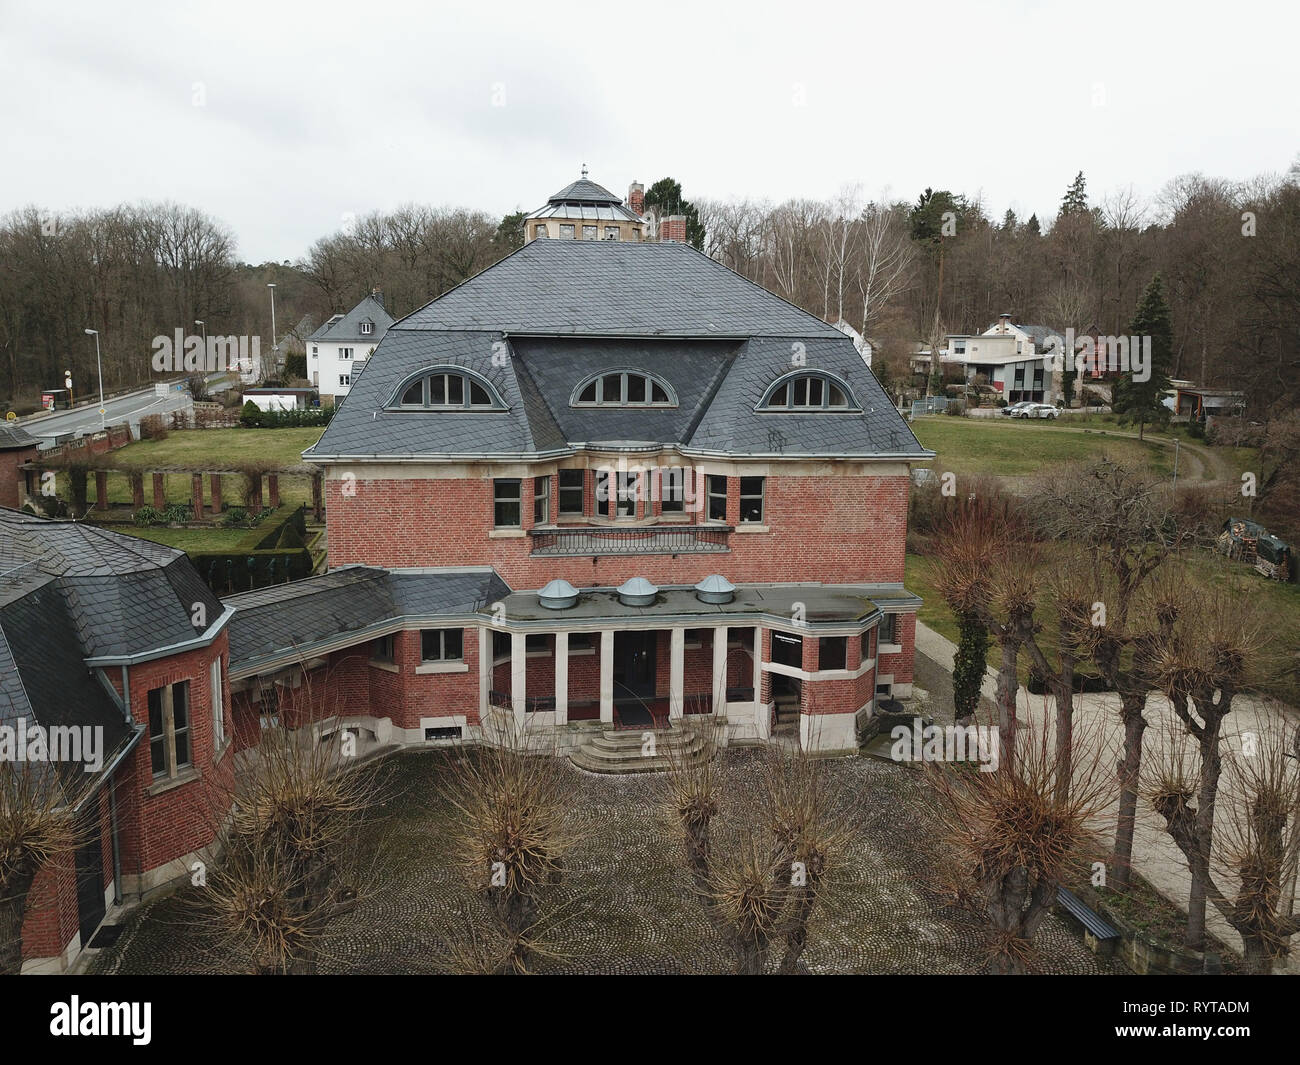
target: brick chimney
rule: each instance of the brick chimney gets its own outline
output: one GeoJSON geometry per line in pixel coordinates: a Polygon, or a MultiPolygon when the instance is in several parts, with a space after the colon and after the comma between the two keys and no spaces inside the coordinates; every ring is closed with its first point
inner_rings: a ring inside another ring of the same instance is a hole
{"type": "Polygon", "coordinates": [[[383,296],[380,288],[379,287],[372,288],[371,296],[382,308],[384,305],[383,296]]]}
{"type": "Polygon", "coordinates": [[[1007,334],[1011,318],[1010,313],[1004,313],[999,316],[998,331],[999,334],[1007,334]]]}
{"type": "Polygon", "coordinates": [[[639,216],[644,215],[644,187],[641,183],[633,182],[629,187],[627,199],[627,206],[639,216]]]}
{"type": "Polygon", "coordinates": [[[686,229],[687,220],[685,215],[672,215],[662,218],[659,228],[659,240],[684,242],[687,240],[686,229]]]}

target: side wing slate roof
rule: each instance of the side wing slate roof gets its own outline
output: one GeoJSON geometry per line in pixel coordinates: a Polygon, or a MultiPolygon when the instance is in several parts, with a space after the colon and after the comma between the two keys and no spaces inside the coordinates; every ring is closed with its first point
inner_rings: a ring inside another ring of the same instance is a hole
{"type": "Polygon", "coordinates": [[[33,437],[20,425],[0,420],[0,451],[24,449],[38,446],[38,441],[33,437]]]}
{"type": "Polygon", "coordinates": [[[236,609],[229,628],[232,671],[265,658],[309,652],[312,647],[345,635],[406,616],[460,615],[476,611],[511,594],[509,587],[492,570],[422,571],[392,571],[360,566],[335,570],[321,576],[228,597],[225,602],[236,609]]]}

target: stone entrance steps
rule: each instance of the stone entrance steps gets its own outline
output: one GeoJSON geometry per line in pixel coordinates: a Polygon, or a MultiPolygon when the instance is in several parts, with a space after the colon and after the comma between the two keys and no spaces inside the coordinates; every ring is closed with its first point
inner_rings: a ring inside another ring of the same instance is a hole
{"type": "Polygon", "coordinates": [[[620,730],[606,729],[570,753],[570,760],[580,768],[596,773],[617,774],[667,771],[675,764],[694,764],[712,757],[714,746],[705,733],[672,728],[667,730],[641,729],[620,730]],[[653,756],[645,753],[650,735],[654,739],[653,756]]]}

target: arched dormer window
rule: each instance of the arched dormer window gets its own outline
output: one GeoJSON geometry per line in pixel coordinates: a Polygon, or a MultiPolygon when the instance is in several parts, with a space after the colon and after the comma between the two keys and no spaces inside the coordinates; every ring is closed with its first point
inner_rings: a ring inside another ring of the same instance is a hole
{"type": "Polygon", "coordinates": [[[804,412],[813,411],[852,412],[861,409],[846,381],[833,374],[815,371],[799,371],[782,376],[769,386],[758,406],[759,410],[804,412]]]}
{"type": "Polygon", "coordinates": [[[573,407],[600,406],[631,407],[678,407],[678,398],[672,386],[658,375],[638,370],[609,370],[591,376],[581,381],[573,391],[570,402],[573,407]]]}
{"type": "Polygon", "coordinates": [[[491,383],[477,374],[460,367],[443,366],[421,371],[418,375],[410,377],[400,385],[390,402],[389,407],[401,409],[479,410],[503,410],[508,408],[497,390],[491,383]]]}

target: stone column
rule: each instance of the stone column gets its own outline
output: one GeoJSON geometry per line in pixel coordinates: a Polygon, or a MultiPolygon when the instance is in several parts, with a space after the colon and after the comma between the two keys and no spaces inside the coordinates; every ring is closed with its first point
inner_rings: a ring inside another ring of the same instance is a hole
{"type": "Polygon", "coordinates": [[[217,473],[212,473],[209,478],[211,507],[215,515],[219,516],[222,508],[222,475],[217,473]]]}
{"type": "Polygon", "coordinates": [[[766,706],[762,698],[762,684],[763,642],[761,625],[753,628],[753,664],[752,679],[756,733],[760,739],[766,740],[770,738],[770,711],[766,706]]]}
{"type": "Polygon", "coordinates": [[[267,482],[269,497],[269,506],[274,509],[280,505],[280,500],[278,480],[278,474],[270,472],[267,476],[267,482]]]}
{"type": "Polygon", "coordinates": [[[257,511],[261,511],[263,504],[262,475],[260,473],[253,475],[252,486],[253,490],[249,503],[250,509],[257,511]]]}
{"type": "Polygon", "coordinates": [[[613,724],[613,692],[614,630],[601,630],[600,666],[600,719],[604,724],[613,724]]]}
{"type": "Polygon", "coordinates": [[[568,702],[568,663],[569,635],[567,631],[555,633],[555,724],[560,725],[567,724],[568,702]]]}
{"type": "Polygon", "coordinates": [[[324,509],[323,498],[323,474],[319,471],[313,473],[311,478],[313,507],[315,520],[319,522],[323,520],[323,513],[324,509]]]}
{"type": "Polygon", "coordinates": [[[522,732],[525,723],[526,705],[526,636],[523,632],[511,633],[511,703],[517,726],[522,732]]]}
{"type": "Polygon", "coordinates": [[[133,509],[138,509],[144,506],[144,489],[143,474],[139,473],[131,473],[129,476],[132,494],[132,503],[133,509]]]}
{"type": "Polygon", "coordinates": [[[203,488],[203,477],[201,473],[196,473],[192,475],[192,496],[193,512],[195,520],[201,520],[203,516],[204,499],[203,488]]]}
{"type": "Polygon", "coordinates": [[[726,686],[727,628],[723,626],[714,629],[712,692],[712,705],[714,714],[726,714],[726,686]]]}
{"type": "Polygon", "coordinates": [[[481,723],[487,714],[490,706],[490,695],[493,673],[492,630],[486,625],[481,625],[478,630],[480,695],[479,706],[479,715],[481,723]]]}
{"type": "Polygon", "coordinates": [[[108,489],[108,475],[107,471],[95,471],[96,501],[96,508],[102,511],[107,511],[109,508],[108,489]]]}
{"type": "Polygon", "coordinates": [[[161,510],[166,506],[165,489],[165,474],[155,472],[152,475],[153,505],[155,509],[161,510]]]}
{"type": "Polygon", "coordinates": [[[669,719],[680,718],[684,715],[684,647],[685,629],[678,627],[670,630],[670,674],[669,719]]]}

